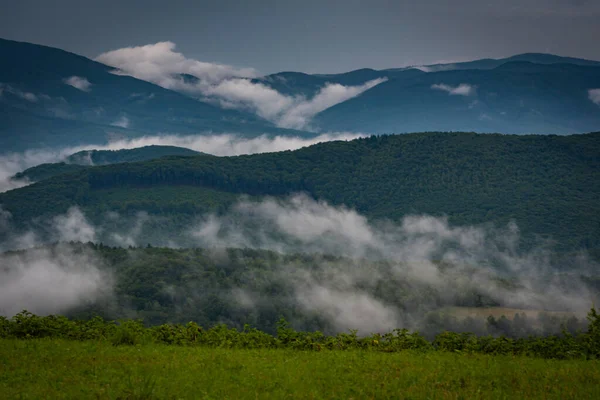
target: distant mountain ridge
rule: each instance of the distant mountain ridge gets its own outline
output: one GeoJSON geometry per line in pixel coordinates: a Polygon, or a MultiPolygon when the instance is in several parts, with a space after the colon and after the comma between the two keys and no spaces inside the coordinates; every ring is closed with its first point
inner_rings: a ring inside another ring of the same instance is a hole
{"type": "Polygon", "coordinates": [[[291,95],[314,96],[327,83],[350,85],[382,77],[388,80],[355,97],[324,110],[313,119],[312,128],[322,131],[344,131],[383,134],[429,131],[472,131],[484,133],[515,133],[560,134],[583,133],[600,129],[600,102],[594,102],[590,91],[600,88],[600,62],[545,54],[527,53],[506,58],[477,60],[468,62],[407,67],[382,70],[361,69],[341,74],[306,74],[291,72],[273,74],[257,80],[281,92],[291,95]]]}
{"type": "MultiPolygon", "coordinates": [[[[106,143],[110,139],[157,135],[165,133],[190,135],[228,133],[249,137],[265,134],[312,137],[321,132],[400,133],[427,131],[470,131],[481,132],[555,134],[584,133],[600,129],[600,94],[600,68],[600,62],[548,54],[528,53],[500,59],[482,59],[468,62],[377,70],[365,68],[338,74],[307,74],[299,72],[280,72],[251,80],[288,97],[285,102],[293,103],[299,99],[313,99],[328,84],[357,87],[377,78],[383,82],[352,97],[324,104],[336,104],[311,117],[305,131],[284,129],[250,111],[253,107],[222,107],[190,97],[188,93],[169,90],[145,81],[115,73],[113,68],[72,53],[49,47],[0,39],[0,153],[45,147],[55,147],[106,143]]],[[[196,84],[199,78],[188,74],[180,74],[183,83],[196,84]]],[[[268,101],[257,97],[256,102],[268,101]]],[[[273,96],[275,102],[283,99],[273,96]]]]}
{"type": "MultiPolygon", "coordinates": [[[[496,59],[489,58],[464,62],[431,64],[427,65],[406,67],[407,68],[414,68],[433,71],[457,70],[472,69],[493,69],[507,63],[514,62],[528,62],[536,64],[548,65],[555,64],[570,64],[584,66],[600,66],[600,61],[561,56],[543,53],[524,53],[508,57],[496,59]]],[[[393,71],[398,69],[389,69],[393,71]]]]}
{"type": "Polygon", "coordinates": [[[60,146],[99,143],[104,143],[109,136],[130,137],[167,132],[185,134],[232,132],[252,136],[263,134],[283,134],[306,135],[306,133],[281,129],[251,113],[214,106],[136,78],[115,74],[113,68],[81,56],[58,49],[33,44],[0,39],[0,150],[5,151],[18,151],[33,147],[60,146]]]}
{"type": "Polygon", "coordinates": [[[320,129],[380,133],[399,133],[434,130],[471,131],[483,133],[511,133],[515,134],[534,133],[568,134],[594,131],[600,129],[600,107],[590,93],[600,86],[600,66],[584,66],[569,64],[535,64],[523,61],[512,61],[490,69],[464,70],[460,69],[425,73],[410,77],[399,77],[408,71],[398,72],[399,76],[370,89],[359,96],[325,110],[316,116],[313,122],[320,129]]]}

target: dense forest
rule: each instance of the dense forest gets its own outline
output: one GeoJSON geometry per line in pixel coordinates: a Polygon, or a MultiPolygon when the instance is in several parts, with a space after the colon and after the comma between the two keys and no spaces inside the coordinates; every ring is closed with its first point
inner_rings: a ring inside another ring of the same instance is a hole
{"type": "Polygon", "coordinates": [[[55,272],[36,288],[36,294],[22,298],[7,291],[2,299],[6,308],[18,304],[19,309],[0,310],[0,315],[13,315],[23,308],[45,315],[58,307],[68,315],[83,318],[99,315],[109,319],[140,318],[148,325],[194,321],[207,328],[221,322],[239,328],[249,324],[267,332],[273,332],[279,319],[283,317],[297,329],[334,333],[357,329],[362,335],[399,328],[418,330],[429,338],[444,330],[519,337],[560,333],[562,329],[575,332],[586,328],[585,310],[599,300],[600,284],[598,277],[567,274],[538,276],[533,284],[520,277],[506,277],[487,269],[437,262],[435,266],[439,279],[424,280],[426,267],[382,260],[353,259],[319,254],[282,254],[264,250],[226,249],[115,248],[96,244],[65,243],[4,254],[0,260],[0,268],[5,285],[23,286],[41,264],[55,272]],[[76,265],[78,285],[59,289],[76,265]],[[569,296],[573,298],[586,297],[578,309],[570,308],[569,296]],[[45,300],[45,292],[64,291],[50,303],[45,300]]]}
{"type": "Polygon", "coordinates": [[[425,214],[448,217],[450,223],[458,225],[483,224],[504,225],[510,221],[516,221],[527,242],[539,237],[555,239],[557,248],[572,250],[585,249],[598,256],[600,243],[600,133],[568,136],[540,136],[482,135],[471,133],[421,133],[415,134],[370,137],[347,142],[328,142],[293,151],[230,157],[203,155],[192,157],[168,157],[142,162],[101,166],[57,176],[27,187],[0,194],[0,203],[11,215],[16,228],[24,229],[32,219],[64,213],[73,205],[78,205],[95,222],[102,220],[108,211],[117,211],[125,217],[142,211],[168,219],[152,229],[155,234],[165,236],[179,233],[191,218],[210,212],[223,213],[244,194],[256,199],[266,196],[285,196],[299,191],[334,205],[345,205],[374,220],[388,219],[397,221],[408,214],[425,214]]]}
{"type": "Polygon", "coordinates": [[[145,161],[168,156],[190,156],[202,154],[201,153],[185,148],[173,146],[167,146],[151,145],[133,149],[109,150],[88,150],[80,151],[69,156],[63,162],[41,164],[27,169],[16,174],[13,178],[18,180],[25,179],[34,182],[40,181],[55,176],[82,170],[88,167],[101,165],[105,165],[119,163],[145,161]]]}

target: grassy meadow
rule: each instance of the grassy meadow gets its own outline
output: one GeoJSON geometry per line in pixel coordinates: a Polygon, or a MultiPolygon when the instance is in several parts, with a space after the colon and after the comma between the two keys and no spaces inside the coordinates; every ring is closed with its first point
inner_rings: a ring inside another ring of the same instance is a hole
{"type": "Polygon", "coordinates": [[[383,398],[404,399],[585,399],[600,398],[600,362],[596,360],[546,360],[537,358],[442,352],[405,351],[390,353],[362,350],[336,351],[302,351],[286,349],[233,349],[145,344],[133,346],[114,346],[106,341],[78,341],[46,338],[29,340],[0,339],[0,397],[8,399],[42,399],[46,398],[101,399],[283,399],[288,398],[311,399],[379,399],[383,398]]]}

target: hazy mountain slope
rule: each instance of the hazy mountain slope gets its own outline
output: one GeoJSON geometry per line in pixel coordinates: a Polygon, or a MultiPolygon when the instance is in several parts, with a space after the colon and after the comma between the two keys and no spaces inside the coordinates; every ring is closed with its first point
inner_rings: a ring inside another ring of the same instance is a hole
{"type": "Polygon", "coordinates": [[[64,213],[71,205],[79,205],[93,218],[102,219],[105,211],[116,210],[127,213],[142,211],[171,218],[172,224],[161,223],[153,233],[159,236],[161,229],[172,229],[183,235],[180,223],[189,224],[191,217],[213,210],[223,212],[241,195],[262,196],[285,196],[291,193],[302,192],[337,205],[344,204],[371,218],[399,219],[408,214],[447,215],[454,224],[507,223],[513,219],[529,239],[535,234],[550,236],[559,242],[559,247],[573,249],[583,248],[600,249],[600,137],[600,133],[571,136],[537,136],[481,135],[462,133],[425,133],[366,138],[348,142],[325,143],[294,151],[233,157],[169,157],[141,163],[116,164],[92,168],[66,176],[58,176],[27,187],[0,194],[0,203],[12,216],[12,221],[22,227],[34,218],[64,213]]]}
{"type": "Polygon", "coordinates": [[[111,73],[112,68],[78,55],[57,49],[43,46],[0,39],[0,113],[3,117],[0,121],[0,147],[4,151],[51,145],[57,146],[87,143],[91,140],[106,139],[108,134],[115,133],[126,136],[134,136],[144,133],[168,132],[173,133],[234,132],[245,134],[286,132],[252,114],[234,110],[228,110],[192,99],[186,96],[128,76],[121,76],[111,73]]]}
{"type": "Polygon", "coordinates": [[[445,64],[434,64],[421,67],[407,67],[378,70],[366,68],[343,73],[331,74],[307,74],[299,72],[282,72],[268,75],[253,81],[263,83],[287,95],[303,95],[309,97],[313,96],[326,83],[336,83],[349,86],[360,85],[367,81],[379,78],[398,79],[403,80],[409,78],[414,78],[428,73],[452,70],[484,70],[493,69],[510,62],[528,62],[541,65],[552,64],[568,64],[584,66],[600,66],[600,61],[596,61],[565,57],[548,54],[532,53],[527,53],[500,59],[484,59],[465,62],[445,64]]]}
{"type": "Polygon", "coordinates": [[[365,68],[344,73],[336,74],[308,74],[297,72],[284,72],[273,74],[252,81],[264,84],[274,89],[283,94],[290,96],[303,96],[311,99],[318,91],[328,84],[338,84],[346,86],[357,86],[362,85],[366,82],[380,78],[392,78],[400,80],[413,78],[426,73],[414,68],[408,69],[381,71],[365,68]]]}
{"type": "Polygon", "coordinates": [[[429,130],[444,130],[512,133],[579,133],[596,130],[600,127],[600,106],[590,100],[588,90],[600,87],[600,67],[590,67],[567,64],[542,65],[524,62],[510,62],[491,70],[461,70],[424,73],[416,76],[412,79],[391,79],[365,92],[362,95],[322,111],[312,123],[324,130],[341,130],[380,133],[396,133],[429,130]],[[461,84],[465,90],[459,93],[449,93],[450,89],[455,91],[461,84]]]}
{"type": "Polygon", "coordinates": [[[446,70],[484,69],[493,69],[506,63],[518,61],[535,63],[536,64],[570,64],[584,66],[600,66],[600,61],[589,60],[570,57],[566,57],[542,53],[524,53],[505,58],[495,59],[484,59],[464,62],[426,65],[420,68],[434,72],[446,70]]]}
{"type": "Polygon", "coordinates": [[[118,163],[144,161],[167,156],[196,156],[203,153],[185,148],[173,146],[162,146],[152,145],[133,149],[111,150],[87,150],[78,152],[67,157],[64,162],[43,164],[29,168],[15,175],[13,179],[26,179],[33,182],[39,181],[62,174],[75,172],[96,165],[104,165],[118,163]]]}

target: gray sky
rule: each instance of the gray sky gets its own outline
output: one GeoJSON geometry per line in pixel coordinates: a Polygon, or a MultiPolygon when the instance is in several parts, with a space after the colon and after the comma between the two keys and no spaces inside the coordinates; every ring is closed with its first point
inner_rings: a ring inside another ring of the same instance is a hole
{"type": "Polygon", "coordinates": [[[178,52],[199,60],[255,68],[263,73],[291,70],[309,72],[340,72],[365,67],[386,68],[443,61],[457,61],[489,57],[497,58],[525,52],[543,52],[600,60],[600,0],[415,0],[327,1],[221,0],[215,1],[170,0],[0,0],[0,37],[58,47],[93,58],[103,52],[129,46],[136,46],[165,41],[176,42],[178,52]]]}

